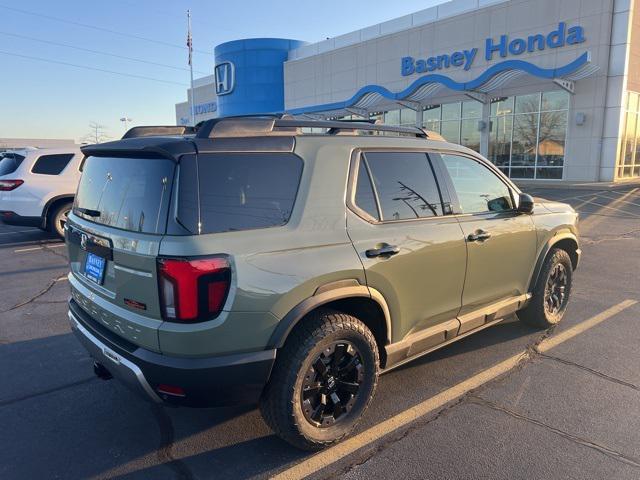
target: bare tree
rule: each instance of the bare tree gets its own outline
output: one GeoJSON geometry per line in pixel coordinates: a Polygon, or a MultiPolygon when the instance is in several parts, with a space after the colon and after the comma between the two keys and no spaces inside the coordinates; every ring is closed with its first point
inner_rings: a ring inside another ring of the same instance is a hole
{"type": "Polygon", "coordinates": [[[90,130],[82,139],[83,142],[92,143],[101,143],[112,138],[106,134],[106,126],[100,124],[94,121],[89,123],[90,130]]]}

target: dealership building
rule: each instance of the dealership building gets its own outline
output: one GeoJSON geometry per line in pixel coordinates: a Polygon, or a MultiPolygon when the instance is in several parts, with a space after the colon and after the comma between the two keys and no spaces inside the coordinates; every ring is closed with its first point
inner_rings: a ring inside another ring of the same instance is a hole
{"type": "MultiPolygon", "coordinates": [[[[599,182],[624,181],[640,176],[640,0],[457,0],[316,43],[285,39],[241,39],[216,46],[214,74],[197,80],[186,98],[193,97],[195,123],[206,119],[242,114],[285,113],[306,118],[367,118],[388,124],[418,126],[437,132],[453,143],[461,143],[483,154],[514,180],[538,182],[599,182]]],[[[188,101],[175,105],[178,124],[191,123],[188,101]]]]}

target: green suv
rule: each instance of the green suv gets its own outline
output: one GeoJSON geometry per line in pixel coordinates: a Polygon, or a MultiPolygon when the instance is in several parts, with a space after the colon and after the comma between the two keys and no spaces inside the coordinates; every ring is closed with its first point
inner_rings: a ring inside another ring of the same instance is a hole
{"type": "Polygon", "coordinates": [[[544,329],[558,322],[564,315],[580,253],[577,237],[577,213],[566,204],[535,201],[477,153],[416,128],[398,128],[361,122],[312,121],[281,117],[242,117],[207,121],[194,133],[181,128],[137,127],[119,141],[82,147],[86,157],[74,207],[65,228],[71,266],[69,316],[73,330],[95,361],[95,373],[102,378],[116,377],[152,401],[198,407],[258,402],[266,423],[282,438],[301,449],[319,449],[348,436],[372,400],[380,374],[498,322],[514,312],[527,324],[544,329]]]}

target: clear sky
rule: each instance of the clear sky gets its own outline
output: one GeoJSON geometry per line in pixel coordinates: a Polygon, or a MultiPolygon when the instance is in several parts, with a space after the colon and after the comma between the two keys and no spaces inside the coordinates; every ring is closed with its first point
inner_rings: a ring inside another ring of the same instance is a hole
{"type": "Polygon", "coordinates": [[[190,8],[193,16],[194,70],[195,78],[213,73],[213,48],[219,43],[240,38],[263,37],[283,37],[315,42],[433,6],[443,0],[407,0],[392,2],[381,0],[323,0],[319,1],[287,0],[243,0],[235,1],[205,0],[111,0],[103,2],[80,0],[0,0],[0,137],[65,138],[79,139],[89,132],[88,123],[96,122],[105,126],[107,135],[117,139],[125,129],[119,119],[125,115],[133,119],[133,124],[175,124],[174,103],[185,101],[189,78],[186,46],[186,10],[190,8]],[[50,62],[60,62],[150,78],[137,78],[50,62]],[[156,63],[152,64],[97,53],[102,52],[156,63]]]}

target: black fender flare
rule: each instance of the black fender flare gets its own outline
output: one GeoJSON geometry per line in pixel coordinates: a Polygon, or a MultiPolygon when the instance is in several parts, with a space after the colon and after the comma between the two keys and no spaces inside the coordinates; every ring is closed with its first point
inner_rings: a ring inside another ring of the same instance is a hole
{"type": "MultiPolygon", "coordinates": [[[[579,259],[581,252],[576,235],[571,232],[566,231],[564,232],[559,232],[549,239],[542,249],[537,260],[529,284],[528,292],[532,292],[537,282],[545,260],[549,252],[555,245],[564,240],[569,240],[575,243],[577,258],[579,259]]],[[[574,267],[574,270],[577,266],[577,261],[574,267]]]]}
{"type": "Polygon", "coordinates": [[[41,228],[48,228],[48,217],[49,211],[52,205],[56,202],[60,200],[68,200],[73,201],[76,195],[70,194],[62,194],[64,195],[59,195],[52,198],[48,200],[43,209],[42,216],[42,223],[41,228]]]}
{"type": "Polygon", "coordinates": [[[309,297],[298,304],[294,307],[281,319],[270,338],[267,348],[281,348],[292,330],[298,323],[303,318],[310,312],[333,301],[356,297],[367,298],[371,299],[379,305],[385,317],[387,338],[387,343],[391,342],[391,320],[388,306],[382,294],[374,289],[360,284],[356,279],[351,280],[343,280],[323,285],[316,289],[313,296],[309,297]]]}

